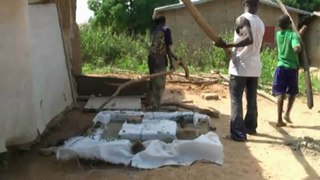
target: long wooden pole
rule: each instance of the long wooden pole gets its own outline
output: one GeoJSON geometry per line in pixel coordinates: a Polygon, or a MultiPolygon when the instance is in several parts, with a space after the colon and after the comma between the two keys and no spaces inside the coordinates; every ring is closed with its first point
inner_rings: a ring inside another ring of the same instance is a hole
{"type": "Polygon", "coordinates": [[[276,0],[280,7],[280,8],[284,14],[289,16],[292,22],[292,27],[293,29],[299,36],[301,44],[301,51],[299,55],[299,57],[301,60],[303,64],[304,73],[305,77],[305,81],[307,100],[307,105],[309,109],[312,109],[314,105],[313,98],[312,84],[311,81],[309,67],[308,59],[306,53],[305,46],[300,35],[296,25],[295,24],[292,18],[284,5],[281,0],[276,0]]]}
{"type": "MultiPolygon", "coordinates": [[[[181,0],[184,4],[189,12],[192,16],[199,26],[205,33],[210,39],[216,43],[220,40],[220,36],[218,35],[217,34],[214,30],[205,20],[201,14],[198,10],[192,3],[190,0],[181,0]]],[[[226,55],[228,59],[231,57],[231,51],[229,48],[225,48],[227,49],[224,49],[226,55]]]]}

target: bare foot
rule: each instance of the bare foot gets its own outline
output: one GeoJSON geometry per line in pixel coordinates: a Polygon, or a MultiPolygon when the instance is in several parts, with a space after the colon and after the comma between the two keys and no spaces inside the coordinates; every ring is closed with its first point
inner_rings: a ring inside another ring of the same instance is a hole
{"type": "Polygon", "coordinates": [[[292,122],[289,116],[286,115],[286,117],[285,115],[283,119],[288,123],[292,123],[292,122]]]}
{"type": "Polygon", "coordinates": [[[283,122],[279,122],[275,125],[278,127],[283,127],[287,125],[287,124],[283,122]]]}

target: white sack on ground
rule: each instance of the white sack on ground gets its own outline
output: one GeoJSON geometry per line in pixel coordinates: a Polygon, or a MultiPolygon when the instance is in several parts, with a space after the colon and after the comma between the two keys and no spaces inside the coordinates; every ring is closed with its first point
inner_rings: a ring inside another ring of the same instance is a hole
{"type": "Polygon", "coordinates": [[[152,169],[167,165],[182,165],[187,166],[191,164],[196,161],[203,160],[221,165],[223,164],[223,146],[220,141],[218,135],[212,132],[210,132],[205,135],[203,135],[198,138],[194,140],[176,140],[169,144],[167,144],[161,141],[157,140],[148,141],[144,142],[146,150],[139,153],[133,157],[131,166],[139,168],[144,169],[152,169]]]}
{"type": "Polygon", "coordinates": [[[56,154],[57,160],[68,160],[78,158],[89,160],[100,160],[114,164],[118,164],[129,165],[133,156],[131,152],[131,148],[132,144],[129,140],[110,141],[110,142],[103,140],[94,139],[86,137],[76,137],[66,141],[64,145],[57,150],[56,154]]]}
{"type": "Polygon", "coordinates": [[[74,138],[66,142],[65,145],[59,148],[56,155],[58,160],[64,160],[73,159],[79,157],[79,158],[95,160],[97,159],[116,164],[121,164],[128,165],[131,161],[131,166],[143,169],[152,169],[167,165],[189,165],[196,161],[201,160],[219,164],[223,164],[223,147],[216,133],[210,132],[205,135],[203,135],[194,140],[177,140],[172,143],[167,144],[158,140],[154,140],[143,142],[147,149],[135,155],[131,154],[131,143],[127,140],[122,140],[110,142],[102,140],[96,140],[85,137],[80,137],[74,138]]]}
{"type": "MultiPolygon", "coordinates": [[[[205,115],[191,112],[182,112],[166,113],[162,112],[151,113],[147,113],[131,111],[105,111],[98,113],[94,119],[94,124],[101,123],[97,128],[93,130],[89,137],[76,137],[69,140],[57,150],[56,155],[58,160],[67,160],[76,158],[80,158],[90,160],[100,160],[116,164],[132,165],[134,167],[145,169],[151,169],[169,165],[182,165],[186,166],[191,164],[196,161],[202,160],[218,164],[223,164],[223,146],[220,141],[218,135],[212,132],[203,135],[194,140],[175,140],[168,144],[158,140],[151,140],[144,142],[145,150],[135,155],[131,152],[132,143],[128,140],[122,140],[110,141],[103,139],[103,132],[108,129],[108,124],[112,121],[126,121],[128,116],[143,116],[143,124],[129,124],[125,123],[122,129],[126,129],[126,133],[120,133],[120,136],[130,139],[138,139],[146,135],[151,139],[161,138],[158,133],[162,131],[169,137],[175,137],[175,133],[177,126],[175,121],[180,117],[187,119],[190,118],[195,124],[199,121],[208,121],[211,119],[205,115]],[[143,127],[147,127],[147,123],[150,128],[143,129],[143,127]],[[140,125],[142,128],[136,130],[140,125]],[[161,121],[164,126],[161,128],[161,121]],[[155,135],[153,131],[158,131],[155,135]],[[131,131],[135,133],[130,134],[131,131]]],[[[141,139],[147,139],[145,137],[141,139]]]]}

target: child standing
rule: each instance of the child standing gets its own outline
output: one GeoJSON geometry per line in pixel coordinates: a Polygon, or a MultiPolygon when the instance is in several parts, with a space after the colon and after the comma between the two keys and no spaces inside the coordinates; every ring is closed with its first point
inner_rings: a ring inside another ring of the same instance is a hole
{"type": "Polygon", "coordinates": [[[299,63],[298,54],[301,50],[301,47],[299,37],[297,33],[293,32],[291,25],[292,23],[288,15],[284,15],[279,18],[279,25],[281,30],[277,32],[276,37],[277,44],[278,50],[278,61],[277,68],[274,75],[273,92],[274,95],[277,96],[278,115],[278,119],[277,126],[279,127],[286,126],[286,123],[283,122],[283,119],[288,123],[292,123],[290,117],[290,113],[295,100],[295,97],[298,93],[298,75],[299,63]],[[285,115],[282,119],[282,115],[284,100],[287,93],[288,95],[288,104],[285,115]]]}

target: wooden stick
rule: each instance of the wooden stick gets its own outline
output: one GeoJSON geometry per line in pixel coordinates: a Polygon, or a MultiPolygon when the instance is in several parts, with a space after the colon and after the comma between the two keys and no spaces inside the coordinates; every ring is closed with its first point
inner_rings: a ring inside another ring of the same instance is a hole
{"type": "Polygon", "coordinates": [[[306,25],[302,25],[304,26],[300,28],[302,29],[299,30],[299,35],[302,37],[304,34],[307,28],[307,26],[306,25]]]}
{"type": "Polygon", "coordinates": [[[284,14],[289,16],[292,22],[292,26],[293,30],[297,33],[300,39],[301,45],[301,51],[299,55],[299,57],[302,61],[303,62],[303,66],[305,78],[306,91],[307,99],[307,104],[309,109],[312,109],[314,105],[313,98],[312,85],[310,76],[308,59],[306,53],[305,47],[296,25],[295,24],[292,18],[287,10],[285,6],[281,1],[282,0],[276,0],[280,7],[280,8],[284,14]]]}
{"type": "Polygon", "coordinates": [[[173,83],[188,84],[203,85],[203,84],[207,85],[216,84],[220,81],[217,79],[213,80],[205,80],[189,81],[173,80],[168,81],[168,83],[173,83]]]}
{"type": "Polygon", "coordinates": [[[191,100],[183,100],[182,103],[188,104],[189,103],[193,103],[195,101],[191,100]]]}
{"type": "Polygon", "coordinates": [[[203,114],[205,114],[209,116],[214,118],[218,118],[220,117],[220,113],[219,111],[212,108],[210,109],[206,109],[202,108],[192,105],[187,105],[180,102],[165,102],[161,103],[161,106],[174,106],[189,110],[203,114]]]}
{"type": "MultiPolygon", "coordinates": [[[[207,23],[201,14],[198,10],[192,3],[190,0],[180,0],[183,2],[187,9],[199,26],[205,33],[210,39],[216,43],[220,40],[220,36],[216,34],[212,27],[207,23]]],[[[224,49],[226,55],[228,59],[231,57],[231,51],[229,48],[225,48],[227,49],[224,49]]]]}
{"type": "Polygon", "coordinates": [[[98,109],[98,111],[104,110],[103,109],[103,107],[116,97],[121,91],[123,89],[133,84],[149,79],[160,76],[162,76],[170,74],[174,72],[173,68],[172,70],[164,72],[157,73],[141,77],[142,78],[136,79],[135,79],[128,81],[125,83],[121,85],[117,88],[116,92],[114,92],[112,96],[105,101],[98,109]]]}
{"type": "Polygon", "coordinates": [[[111,86],[119,86],[123,84],[119,83],[115,83],[105,82],[106,85],[111,86]]]}
{"type": "MultiPolygon", "coordinates": [[[[218,78],[213,76],[207,75],[189,75],[189,78],[187,79],[194,80],[199,80],[206,81],[204,80],[210,81],[208,80],[218,79],[218,78]]],[[[175,76],[185,77],[185,74],[179,73],[173,73],[174,77],[175,76]]]]}

